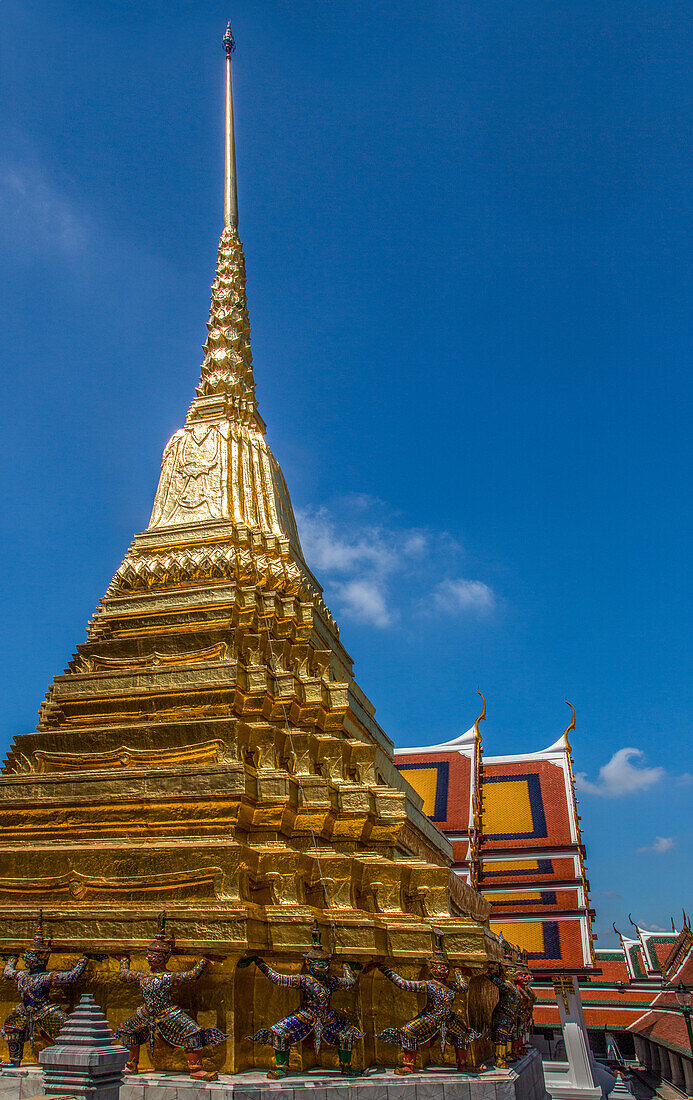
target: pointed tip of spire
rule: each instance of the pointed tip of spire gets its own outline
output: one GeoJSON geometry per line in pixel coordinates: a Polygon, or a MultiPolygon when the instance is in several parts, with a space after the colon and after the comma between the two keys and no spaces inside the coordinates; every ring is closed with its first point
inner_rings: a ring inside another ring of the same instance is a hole
{"type": "Polygon", "coordinates": [[[222,39],[225,52],[228,58],[235,50],[235,40],[231,28],[231,22],[229,21],[222,39]]]}

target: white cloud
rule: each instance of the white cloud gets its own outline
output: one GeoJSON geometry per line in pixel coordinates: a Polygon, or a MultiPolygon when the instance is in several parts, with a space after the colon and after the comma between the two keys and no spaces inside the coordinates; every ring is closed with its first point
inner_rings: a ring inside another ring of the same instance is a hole
{"type": "Polygon", "coordinates": [[[371,624],[379,627],[386,627],[392,624],[392,615],[387,606],[384,592],[375,581],[364,579],[356,579],[337,586],[337,590],[343,609],[356,620],[371,624]]]}
{"type": "Polygon", "coordinates": [[[307,561],[318,570],[331,574],[341,575],[359,570],[373,570],[386,575],[396,566],[396,548],[380,527],[362,527],[357,534],[338,532],[336,524],[329,515],[326,509],[322,508],[313,514],[305,511],[298,513],[301,541],[307,561]]]}
{"type": "Polygon", "coordinates": [[[578,773],[575,778],[580,791],[606,797],[618,797],[634,792],[648,789],[660,781],[666,773],[663,767],[638,767],[632,762],[644,757],[643,751],[633,747],[625,747],[616,751],[607,763],[600,768],[598,782],[588,780],[585,773],[578,773]]]}
{"type": "Polygon", "coordinates": [[[644,930],[657,933],[669,931],[669,930],[655,924],[648,924],[641,922],[639,926],[641,928],[644,930]]]}
{"type": "Polygon", "coordinates": [[[418,557],[425,553],[428,545],[428,540],[426,536],[423,532],[414,530],[406,538],[403,545],[403,551],[407,556],[418,557]]]}
{"type": "Polygon", "coordinates": [[[380,628],[392,627],[406,613],[408,617],[434,610],[441,615],[488,614],[497,602],[491,588],[482,581],[444,576],[447,569],[455,567],[462,552],[459,542],[448,533],[400,526],[380,502],[361,493],[339,500],[339,507],[297,511],[297,517],[302,545],[307,562],[325,586],[328,602],[334,601],[336,611],[345,617],[380,628]]]}
{"type": "MultiPolygon", "coordinates": [[[[316,572],[320,580],[333,590],[342,613],[355,620],[383,628],[392,624],[393,611],[389,606],[389,579],[399,568],[403,557],[420,551],[420,532],[407,531],[403,540],[381,525],[361,521],[348,523],[348,514],[342,518],[347,521],[347,530],[337,523],[324,507],[315,512],[299,511],[297,515],[302,545],[307,562],[316,572]]],[[[345,511],[363,513],[376,504],[358,496],[345,511]]]]}
{"type": "Polygon", "coordinates": [[[433,594],[433,605],[437,611],[449,614],[456,614],[462,612],[473,612],[479,614],[488,613],[496,607],[496,597],[492,589],[482,581],[459,578],[457,579],[447,579],[439,583],[433,594]]]}
{"type": "MultiPolygon", "coordinates": [[[[662,854],[672,850],[675,845],[674,838],[656,836],[652,844],[638,848],[637,851],[642,853],[647,852],[653,852],[658,854],[662,854]]],[[[653,927],[649,930],[659,931],[664,930],[653,927]]],[[[649,927],[644,925],[642,927],[649,927]]]]}

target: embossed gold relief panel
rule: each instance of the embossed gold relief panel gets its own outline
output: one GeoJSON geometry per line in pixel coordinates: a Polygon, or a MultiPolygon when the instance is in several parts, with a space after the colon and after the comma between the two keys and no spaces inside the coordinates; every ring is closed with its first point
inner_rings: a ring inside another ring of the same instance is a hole
{"type": "Polygon", "coordinates": [[[229,427],[228,422],[220,426],[216,424],[196,424],[177,431],[166,446],[163,456],[161,477],[149,526],[155,527],[164,523],[171,524],[221,518],[228,514],[225,508],[226,456],[225,437],[228,437],[229,427]]]}

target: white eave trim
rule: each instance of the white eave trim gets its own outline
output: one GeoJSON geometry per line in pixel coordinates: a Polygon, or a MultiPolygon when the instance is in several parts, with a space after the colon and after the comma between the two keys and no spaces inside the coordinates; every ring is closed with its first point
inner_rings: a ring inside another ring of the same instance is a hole
{"type": "Polygon", "coordinates": [[[394,754],[396,757],[408,755],[432,754],[438,752],[443,752],[458,751],[466,755],[473,753],[475,742],[475,728],[473,725],[469,730],[450,741],[438,745],[432,746],[396,748],[394,754]]]}
{"type": "MultiPolygon", "coordinates": [[[[475,741],[475,725],[468,730],[450,741],[435,745],[395,748],[394,755],[398,757],[409,755],[425,755],[443,752],[458,751],[466,755],[473,752],[475,741]]],[[[568,754],[564,736],[562,735],[557,741],[547,748],[540,751],[498,756],[484,756],[484,764],[520,763],[524,761],[541,760],[557,761],[568,754]]]]}
{"type": "Polygon", "coordinates": [[[484,756],[484,764],[497,764],[521,762],[528,760],[535,760],[554,759],[565,756],[567,753],[564,736],[562,735],[554,744],[543,750],[532,752],[499,756],[484,756]]]}

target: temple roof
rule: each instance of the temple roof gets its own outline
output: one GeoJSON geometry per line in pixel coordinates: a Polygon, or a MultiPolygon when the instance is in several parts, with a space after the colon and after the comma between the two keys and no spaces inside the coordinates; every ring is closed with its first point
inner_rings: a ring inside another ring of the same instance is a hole
{"type": "MultiPolygon", "coordinates": [[[[672,987],[682,980],[688,986],[693,985],[693,934],[684,913],[684,924],[679,932],[674,927],[668,932],[649,930],[631,921],[637,935],[625,936],[616,929],[620,942],[617,947],[595,949],[596,972],[581,976],[581,998],[588,1027],[628,1029],[685,1054],[689,1052],[687,1033],[672,987]]],[[[537,1024],[558,1027],[559,1021],[553,988],[540,983],[537,987],[538,1002],[534,1017],[537,1024]]]]}
{"type": "Polygon", "coordinates": [[[650,1039],[690,1057],[691,1050],[687,1028],[676,997],[674,988],[679,982],[689,989],[693,988],[693,932],[686,922],[679,933],[666,934],[672,941],[670,955],[670,964],[664,976],[668,988],[662,988],[652,1000],[648,1011],[642,1014],[630,1024],[629,1029],[642,1037],[650,1039]]]}
{"type": "Polygon", "coordinates": [[[460,736],[441,744],[395,750],[396,765],[422,797],[424,810],[451,840],[457,873],[476,885],[491,904],[491,928],[528,952],[532,968],[586,973],[594,967],[590,908],[582,842],[576,804],[569,733],[574,727],[574,715],[563,735],[544,750],[494,756],[483,753],[478,721],[460,736]]]}

